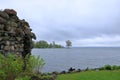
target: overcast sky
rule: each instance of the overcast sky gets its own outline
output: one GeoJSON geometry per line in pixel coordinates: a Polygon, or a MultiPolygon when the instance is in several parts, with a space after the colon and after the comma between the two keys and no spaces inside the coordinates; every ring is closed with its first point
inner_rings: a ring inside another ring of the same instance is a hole
{"type": "Polygon", "coordinates": [[[67,40],[71,40],[73,46],[120,46],[120,0],[0,0],[0,8],[3,9],[8,8],[16,10],[20,19],[24,19],[29,22],[30,25],[37,37],[37,41],[40,40],[45,40],[49,42],[56,41],[54,42],[59,43],[65,46],[65,41],[67,40]]]}

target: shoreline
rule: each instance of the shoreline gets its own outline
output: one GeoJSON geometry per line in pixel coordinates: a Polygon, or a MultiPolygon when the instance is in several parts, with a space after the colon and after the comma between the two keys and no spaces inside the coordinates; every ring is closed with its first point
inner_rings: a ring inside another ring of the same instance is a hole
{"type": "Polygon", "coordinates": [[[116,70],[120,70],[120,66],[114,65],[110,65],[108,64],[101,67],[97,68],[88,68],[88,67],[85,69],[76,69],[71,67],[67,70],[64,70],[60,72],[55,71],[51,72],[45,72],[51,74],[57,74],[55,75],[62,74],[66,74],[79,72],[92,71],[96,71],[109,70],[109,71],[116,70]]]}

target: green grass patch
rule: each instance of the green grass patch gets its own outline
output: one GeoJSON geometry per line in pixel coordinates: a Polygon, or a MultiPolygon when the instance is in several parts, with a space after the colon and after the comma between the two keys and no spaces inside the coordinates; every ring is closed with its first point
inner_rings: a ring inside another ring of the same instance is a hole
{"type": "Polygon", "coordinates": [[[104,71],[106,70],[102,71],[91,71],[81,72],[77,73],[65,74],[58,75],[57,79],[55,80],[120,80],[120,70],[108,71],[104,71]]]}

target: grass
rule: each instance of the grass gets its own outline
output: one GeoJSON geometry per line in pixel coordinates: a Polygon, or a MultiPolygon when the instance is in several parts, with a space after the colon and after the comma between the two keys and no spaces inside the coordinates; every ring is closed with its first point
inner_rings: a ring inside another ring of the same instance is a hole
{"type": "Polygon", "coordinates": [[[57,79],[55,80],[120,80],[120,70],[108,71],[104,71],[106,70],[102,71],[91,71],[81,72],[77,73],[65,74],[58,75],[57,79]]]}

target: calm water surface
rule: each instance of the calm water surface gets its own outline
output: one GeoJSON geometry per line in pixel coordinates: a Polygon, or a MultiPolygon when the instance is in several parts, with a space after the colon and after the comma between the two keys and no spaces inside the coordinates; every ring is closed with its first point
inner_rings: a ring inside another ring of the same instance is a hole
{"type": "Polygon", "coordinates": [[[96,68],[102,66],[106,64],[115,65],[120,65],[120,47],[114,48],[100,48],[96,47],[98,48],[78,48],[64,49],[66,48],[60,49],[33,49],[32,51],[33,55],[37,56],[38,55],[39,55],[44,59],[46,64],[45,65],[42,70],[44,72],[49,72],[58,71],[58,72],[69,69],[71,67],[78,69],[78,68],[83,69],[88,68],[86,67],[92,68],[96,68]]]}

